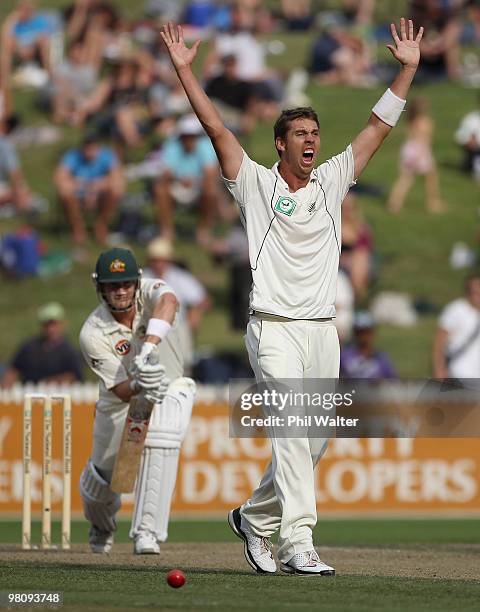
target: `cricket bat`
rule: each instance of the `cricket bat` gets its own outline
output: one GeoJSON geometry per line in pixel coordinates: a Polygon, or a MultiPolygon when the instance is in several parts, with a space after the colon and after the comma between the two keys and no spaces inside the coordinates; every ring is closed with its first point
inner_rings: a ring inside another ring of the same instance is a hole
{"type": "MultiPolygon", "coordinates": [[[[141,462],[142,454],[152,412],[154,405],[143,397],[142,392],[131,399],[120,446],[116,458],[110,487],[113,492],[120,493],[131,493],[134,489],[141,462]]],[[[159,362],[159,357],[156,351],[148,355],[148,362],[153,365],[159,362]]]]}

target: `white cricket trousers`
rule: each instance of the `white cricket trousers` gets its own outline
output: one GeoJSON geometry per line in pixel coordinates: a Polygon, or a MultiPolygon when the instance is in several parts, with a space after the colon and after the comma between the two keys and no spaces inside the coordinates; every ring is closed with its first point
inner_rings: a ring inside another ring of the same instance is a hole
{"type": "MultiPolygon", "coordinates": [[[[312,530],[317,520],[314,478],[315,465],[326,450],[328,438],[272,438],[272,459],[258,487],[241,509],[241,517],[258,537],[269,537],[279,530],[278,555],[280,562],[288,562],[295,554],[308,551],[313,548],[312,530]]],[[[337,331],[332,321],[307,321],[303,320],[281,321],[263,314],[261,319],[254,316],[250,318],[245,339],[251,365],[254,371],[257,382],[267,379],[339,378],[340,352],[337,331]]]]}

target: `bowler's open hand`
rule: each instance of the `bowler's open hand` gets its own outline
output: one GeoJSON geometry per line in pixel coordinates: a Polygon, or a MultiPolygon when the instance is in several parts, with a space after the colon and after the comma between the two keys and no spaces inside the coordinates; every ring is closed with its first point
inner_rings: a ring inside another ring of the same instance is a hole
{"type": "Polygon", "coordinates": [[[164,41],[170,55],[173,64],[177,71],[178,70],[191,65],[195,57],[200,44],[200,40],[195,41],[190,49],[187,47],[184,41],[182,27],[171,22],[168,22],[160,33],[164,41]]]}
{"type": "Polygon", "coordinates": [[[395,45],[387,45],[393,56],[404,66],[416,69],[420,60],[420,43],[425,29],[421,26],[415,38],[414,33],[414,25],[412,20],[408,20],[408,32],[405,18],[401,18],[400,23],[400,36],[399,38],[395,24],[391,23],[391,33],[395,45]]]}

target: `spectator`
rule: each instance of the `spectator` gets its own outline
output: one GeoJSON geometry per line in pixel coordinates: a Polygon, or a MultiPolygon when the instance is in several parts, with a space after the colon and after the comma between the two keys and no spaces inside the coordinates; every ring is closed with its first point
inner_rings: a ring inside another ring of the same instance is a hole
{"type": "Polygon", "coordinates": [[[242,80],[252,85],[254,94],[257,101],[257,109],[263,119],[272,119],[278,113],[278,106],[283,94],[283,87],[278,76],[273,70],[269,70],[266,63],[266,49],[251,30],[254,25],[251,18],[252,14],[250,7],[242,7],[240,3],[235,3],[231,10],[231,22],[229,31],[217,34],[214,41],[214,47],[205,59],[204,70],[206,79],[213,78],[219,72],[222,58],[231,55],[235,56],[237,60],[237,77],[242,80]]]}
{"type": "Polygon", "coordinates": [[[207,245],[211,253],[219,263],[226,260],[229,271],[229,301],[230,323],[233,330],[244,330],[249,318],[249,296],[252,286],[252,273],[250,265],[248,243],[245,230],[238,217],[233,226],[224,238],[212,241],[207,245]]]}
{"type": "Polygon", "coordinates": [[[364,297],[367,292],[373,269],[372,257],[373,245],[372,232],[368,224],[364,219],[356,203],[356,196],[352,190],[347,195],[342,205],[342,249],[340,261],[340,266],[348,275],[356,297],[360,299],[364,297]]]}
{"type": "Polygon", "coordinates": [[[113,3],[103,0],[76,0],[75,4],[67,9],[66,13],[67,25],[67,33],[71,41],[78,41],[82,43],[84,51],[83,58],[86,63],[93,66],[98,70],[100,69],[108,44],[112,40],[114,29],[118,20],[118,15],[113,3]]]}
{"type": "Polygon", "coordinates": [[[35,0],[19,0],[17,8],[6,17],[2,27],[1,54],[1,68],[2,78],[8,88],[14,61],[17,57],[21,63],[27,63],[35,61],[39,61],[41,67],[48,72],[50,68],[50,42],[51,26],[49,21],[40,13],[35,10],[35,0]]]}
{"type": "Polygon", "coordinates": [[[480,273],[476,272],[467,279],[465,289],[465,297],[459,298],[448,304],[442,312],[439,319],[437,331],[434,338],[432,354],[433,362],[433,374],[435,378],[480,378],[480,273]]]}
{"type": "Polygon", "coordinates": [[[462,27],[460,19],[461,10],[466,0],[410,0],[410,17],[424,26],[426,34],[422,41],[421,48],[421,59],[418,74],[418,78],[426,80],[446,78],[458,79],[460,75],[460,46],[459,41],[462,27]]]}
{"type": "Polygon", "coordinates": [[[304,31],[309,29],[313,20],[313,16],[311,4],[311,0],[281,0],[281,13],[286,25],[287,30],[292,31],[304,31]]]}
{"type": "Polygon", "coordinates": [[[180,333],[180,341],[185,357],[185,366],[190,367],[193,362],[194,335],[198,331],[205,312],[210,307],[211,301],[203,285],[187,270],[174,263],[172,243],[162,238],[157,238],[148,244],[146,251],[148,268],[143,273],[143,278],[159,278],[163,280],[173,289],[180,305],[179,315],[181,324],[180,333]]]}
{"type": "Polygon", "coordinates": [[[177,136],[173,137],[166,141],[163,151],[163,161],[165,168],[154,185],[154,194],[162,236],[170,240],[174,238],[173,206],[175,202],[185,205],[199,204],[200,214],[200,220],[197,233],[197,240],[203,244],[207,243],[215,214],[218,210],[219,190],[219,166],[214,150],[199,121],[194,115],[187,115],[179,120],[177,128],[177,136]]]}
{"type": "Polygon", "coordinates": [[[375,348],[375,324],[372,315],[367,311],[360,311],[355,315],[354,324],[354,337],[353,344],[345,347],[341,351],[340,366],[341,377],[346,378],[377,379],[383,379],[396,378],[397,374],[387,354],[375,348]]]}
{"type": "Polygon", "coordinates": [[[24,177],[17,154],[13,145],[10,140],[9,135],[12,130],[17,124],[18,120],[14,115],[7,118],[0,117],[0,209],[5,205],[13,205],[18,212],[24,212],[30,209],[32,202],[32,195],[24,177]]]}
{"type": "Polygon", "coordinates": [[[83,380],[81,360],[76,350],[67,339],[64,333],[65,327],[65,310],[58,302],[51,302],[41,307],[38,311],[38,320],[41,326],[41,333],[25,341],[14,355],[9,366],[2,377],[1,387],[8,388],[18,381],[22,383],[70,383],[83,380]]]}
{"type": "Polygon", "coordinates": [[[434,131],[434,124],[429,114],[428,107],[428,101],[424,98],[418,98],[412,100],[407,110],[407,139],[401,148],[400,157],[400,173],[391,191],[388,202],[388,207],[391,212],[396,213],[400,212],[417,175],[424,177],[426,190],[426,206],[428,211],[432,213],[440,213],[445,209],[440,197],[438,173],[432,150],[432,143],[434,131]]]}
{"type": "Polygon", "coordinates": [[[145,73],[134,59],[121,61],[115,65],[112,74],[104,78],[90,96],[80,107],[75,116],[75,124],[81,126],[88,118],[92,119],[98,132],[107,137],[119,136],[126,145],[134,147],[140,145],[142,141],[141,132],[142,128],[141,121],[147,119],[147,104],[149,81],[145,85],[145,73]]]}
{"type": "Polygon", "coordinates": [[[94,235],[99,244],[105,244],[108,233],[108,224],[113,215],[124,192],[124,181],[123,170],[115,154],[111,148],[101,145],[98,138],[95,134],[90,134],[85,137],[80,148],[67,151],[60,163],[55,173],[54,180],[58,194],[63,206],[72,231],[74,242],[78,245],[83,245],[86,240],[86,233],[82,211],[95,211],[94,235]]]}
{"type": "Polygon", "coordinates": [[[208,81],[205,86],[205,90],[207,94],[215,103],[224,121],[230,129],[237,133],[248,133],[254,128],[255,122],[255,101],[251,84],[238,78],[237,63],[237,59],[235,55],[227,55],[222,58],[222,72],[208,81]]]}
{"type": "Polygon", "coordinates": [[[371,73],[371,65],[370,51],[365,40],[359,36],[350,32],[341,17],[333,14],[325,14],[320,19],[321,30],[313,45],[310,56],[309,65],[309,70],[319,84],[343,84],[353,86],[370,86],[374,84],[375,80],[371,73]]]}
{"type": "Polygon", "coordinates": [[[471,172],[480,183],[480,106],[479,109],[469,113],[462,119],[459,127],[455,135],[456,142],[462,147],[464,154],[464,160],[463,167],[467,172],[471,172]]]}
{"type": "Polygon", "coordinates": [[[68,51],[67,57],[58,67],[54,72],[54,79],[52,95],[53,118],[55,122],[61,122],[72,123],[80,109],[84,106],[87,100],[97,86],[97,72],[94,66],[85,62],[83,58],[84,48],[80,42],[73,42],[68,51]]]}

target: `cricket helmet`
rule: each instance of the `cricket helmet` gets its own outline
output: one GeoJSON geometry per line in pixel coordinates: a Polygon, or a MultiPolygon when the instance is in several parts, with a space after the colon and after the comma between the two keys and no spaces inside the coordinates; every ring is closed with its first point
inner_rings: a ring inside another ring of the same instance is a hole
{"type": "Polygon", "coordinates": [[[93,277],[96,283],[111,283],[138,280],[141,275],[141,271],[132,252],[130,250],[122,248],[113,248],[102,253],[97,260],[93,277]]]}
{"type": "Polygon", "coordinates": [[[138,265],[133,253],[128,249],[115,247],[102,253],[97,260],[94,273],[92,274],[92,278],[96,286],[97,292],[100,298],[107,306],[111,311],[120,312],[130,310],[135,302],[135,298],[127,308],[120,309],[116,308],[109,303],[105,296],[102,286],[107,283],[120,283],[134,281],[137,283],[137,290],[142,271],[138,265]]]}

